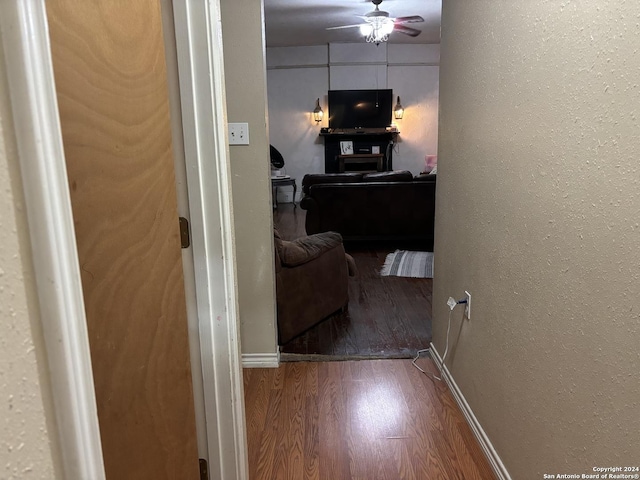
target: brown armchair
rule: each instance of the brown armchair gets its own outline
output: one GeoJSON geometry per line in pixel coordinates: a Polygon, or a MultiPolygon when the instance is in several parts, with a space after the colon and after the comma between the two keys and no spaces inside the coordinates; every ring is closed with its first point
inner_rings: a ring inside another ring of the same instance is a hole
{"type": "Polygon", "coordinates": [[[350,255],[345,253],[340,234],[333,232],[322,233],[300,238],[294,241],[283,240],[274,228],[276,285],[277,315],[279,339],[278,343],[282,345],[335,312],[347,306],[348,300],[348,275],[355,276],[355,263],[350,255]]]}

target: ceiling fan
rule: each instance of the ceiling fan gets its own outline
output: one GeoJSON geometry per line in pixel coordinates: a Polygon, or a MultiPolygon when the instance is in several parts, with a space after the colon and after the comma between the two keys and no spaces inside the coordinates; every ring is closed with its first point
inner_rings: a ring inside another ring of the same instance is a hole
{"type": "Polygon", "coordinates": [[[383,0],[371,0],[376,9],[360,17],[366,22],[359,24],[330,27],[326,30],[330,30],[359,27],[362,35],[366,37],[367,42],[377,44],[387,41],[389,35],[393,32],[398,32],[413,37],[418,36],[421,32],[420,30],[404,25],[410,23],[416,23],[425,22],[421,16],[416,15],[396,18],[390,17],[388,12],[380,10],[379,7],[383,0]]]}

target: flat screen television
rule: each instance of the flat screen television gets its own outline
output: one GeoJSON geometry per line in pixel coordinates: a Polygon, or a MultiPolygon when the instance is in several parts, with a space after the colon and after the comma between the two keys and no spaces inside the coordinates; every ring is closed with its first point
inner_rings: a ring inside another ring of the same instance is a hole
{"type": "Polygon", "coordinates": [[[329,90],[328,95],[329,121],[329,128],[334,129],[385,128],[391,125],[393,94],[391,89],[381,89],[377,90],[329,90]]]}

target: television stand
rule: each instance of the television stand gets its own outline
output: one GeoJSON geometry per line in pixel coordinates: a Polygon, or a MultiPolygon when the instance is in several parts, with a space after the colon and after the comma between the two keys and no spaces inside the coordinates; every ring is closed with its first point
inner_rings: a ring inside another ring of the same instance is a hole
{"type": "Polygon", "coordinates": [[[347,155],[338,155],[339,173],[350,172],[357,172],[364,173],[379,172],[383,171],[384,159],[385,154],[351,154],[347,155]]]}
{"type": "MultiPolygon", "coordinates": [[[[393,169],[392,159],[393,145],[397,140],[399,133],[396,128],[375,128],[371,129],[323,129],[320,134],[324,141],[325,151],[325,173],[340,173],[341,169],[340,156],[354,158],[358,157],[365,158],[366,155],[376,156],[374,163],[376,171],[387,171],[393,169]],[[354,154],[341,156],[340,141],[352,141],[354,154]],[[378,148],[379,153],[373,153],[374,147],[378,148]],[[381,157],[381,166],[379,166],[377,157],[381,157]]],[[[374,160],[368,159],[369,164],[374,160]]],[[[349,171],[363,171],[351,169],[349,171]]],[[[351,161],[352,165],[358,163],[351,161]]],[[[343,166],[344,171],[348,168],[343,166]]],[[[347,165],[351,162],[347,161],[347,165]]]]}

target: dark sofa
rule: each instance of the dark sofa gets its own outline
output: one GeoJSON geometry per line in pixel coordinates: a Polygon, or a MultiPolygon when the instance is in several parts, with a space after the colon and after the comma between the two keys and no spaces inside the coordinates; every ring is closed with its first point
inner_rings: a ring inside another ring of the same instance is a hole
{"type": "Polygon", "coordinates": [[[305,226],[307,234],[329,231],[339,232],[345,241],[382,240],[400,240],[416,242],[424,248],[431,250],[433,246],[436,180],[436,175],[422,175],[415,177],[408,171],[394,171],[374,173],[308,174],[302,180],[303,197],[300,204],[303,209],[307,210],[305,226]]]}

